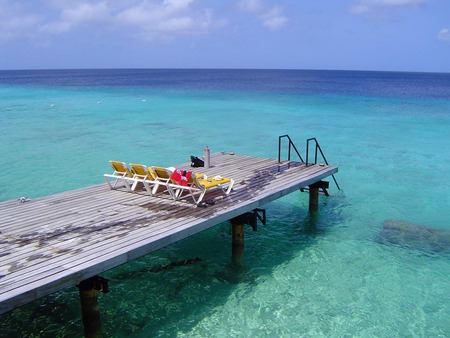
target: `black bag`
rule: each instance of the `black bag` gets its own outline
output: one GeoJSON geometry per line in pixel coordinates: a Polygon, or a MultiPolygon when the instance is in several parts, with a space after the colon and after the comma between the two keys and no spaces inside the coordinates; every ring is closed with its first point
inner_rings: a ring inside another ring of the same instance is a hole
{"type": "Polygon", "coordinates": [[[199,158],[195,156],[190,156],[191,160],[191,167],[204,167],[204,161],[199,158]]]}

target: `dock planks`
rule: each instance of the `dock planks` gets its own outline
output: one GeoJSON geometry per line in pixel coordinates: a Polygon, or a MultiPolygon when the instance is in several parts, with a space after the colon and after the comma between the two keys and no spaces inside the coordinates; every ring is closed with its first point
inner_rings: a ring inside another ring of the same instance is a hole
{"type": "Polygon", "coordinates": [[[205,199],[214,198],[215,205],[203,208],[194,206],[192,199],[173,201],[168,194],[161,193],[152,197],[142,190],[135,193],[129,193],[124,189],[110,190],[106,183],[39,198],[22,203],[15,200],[0,202],[0,314],[42,297],[76,284],[81,281],[185,238],[254,209],[334,174],[339,170],[333,166],[308,165],[298,162],[284,162],[280,164],[275,159],[218,153],[211,156],[212,168],[190,168],[187,163],[177,166],[183,169],[192,169],[197,172],[202,172],[210,177],[218,175],[235,179],[233,191],[228,198],[219,192],[206,193],[205,199]]]}

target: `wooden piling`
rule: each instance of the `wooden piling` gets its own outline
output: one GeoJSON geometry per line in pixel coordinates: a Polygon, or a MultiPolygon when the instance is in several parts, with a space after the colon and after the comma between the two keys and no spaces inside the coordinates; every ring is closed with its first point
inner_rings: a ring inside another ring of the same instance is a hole
{"type": "Polygon", "coordinates": [[[232,261],[235,265],[242,266],[244,261],[244,226],[243,222],[239,222],[239,218],[231,221],[232,233],[232,261]]]}
{"type": "Polygon", "coordinates": [[[326,189],[330,188],[329,187],[329,182],[325,181],[318,181],[308,186],[310,187],[309,188],[309,211],[312,213],[317,213],[318,211],[319,199],[319,189],[322,189],[323,193],[327,196],[329,196],[329,195],[326,189]]]}
{"type": "Polygon", "coordinates": [[[319,186],[318,186],[315,184],[309,186],[309,211],[314,213],[318,211],[319,199],[319,186]]]}
{"type": "Polygon", "coordinates": [[[82,314],[83,323],[84,327],[84,338],[95,338],[102,337],[100,318],[100,314],[98,302],[98,291],[96,287],[96,283],[95,276],[79,283],[78,286],[80,298],[82,314]]]}

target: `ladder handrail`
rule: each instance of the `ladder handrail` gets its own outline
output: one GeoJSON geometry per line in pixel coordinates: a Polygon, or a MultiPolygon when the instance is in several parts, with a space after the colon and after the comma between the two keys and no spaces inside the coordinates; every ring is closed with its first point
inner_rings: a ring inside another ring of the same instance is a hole
{"type": "MultiPolygon", "coordinates": [[[[278,163],[281,164],[281,147],[283,138],[287,138],[289,143],[288,144],[288,161],[292,160],[291,159],[291,146],[300,158],[301,162],[305,163],[305,166],[308,167],[309,163],[308,164],[309,156],[309,145],[311,141],[315,141],[314,162],[310,164],[317,164],[318,156],[319,151],[326,165],[329,165],[327,160],[316,138],[315,137],[307,139],[306,144],[306,161],[304,161],[292,140],[288,134],[279,136],[278,149],[278,163]]],[[[338,189],[341,190],[339,185],[333,173],[332,177],[338,189]]]]}
{"type": "MultiPolygon", "coordinates": [[[[309,154],[309,143],[312,141],[316,142],[315,143],[315,148],[314,163],[312,164],[317,164],[318,155],[318,151],[319,151],[326,165],[329,165],[327,160],[316,138],[314,137],[312,138],[307,139],[306,144],[306,166],[308,166],[309,154]]],[[[339,191],[340,190],[341,190],[333,173],[332,177],[339,191]]]]}
{"type": "Polygon", "coordinates": [[[311,141],[315,141],[315,146],[316,144],[315,151],[315,157],[314,164],[317,164],[317,160],[318,154],[317,150],[319,150],[321,155],[324,160],[325,164],[329,165],[327,160],[316,138],[315,137],[307,139],[306,144],[306,157],[307,161],[306,162],[306,166],[308,166],[309,152],[309,144],[311,141]]]}
{"type": "Polygon", "coordinates": [[[289,135],[286,134],[284,135],[279,136],[278,151],[278,163],[281,163],[281,146],[282,140],[283,138],[287,138],[289,142],[288,149],[288,161],[292,160],[291,159],[291,145],[299,157],[302,162],[304,162],[304,160],[303,159],[289,135]]]}

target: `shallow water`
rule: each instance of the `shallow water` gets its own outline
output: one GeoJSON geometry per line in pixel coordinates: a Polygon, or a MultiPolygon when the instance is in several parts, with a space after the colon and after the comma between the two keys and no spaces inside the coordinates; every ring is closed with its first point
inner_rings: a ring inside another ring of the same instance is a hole
{"type": "MultiPolygon", "coordinates": [[[[112,293],[99,295],[105,336],[118,337],[179,336],[230,337],[267,336],[445,337],[450,331],[450,265],[449,256],[428,246],[404,247],[375,240],[385,220],[400,220],[450,232],[448,170],[450,166],[450,74],[292,71],[104,71],[69,72],[0,72],[0,147],[8,178],[0,184],[0,201],[25,196],[33,198],[101,182],[110,159],[167,166],[187,161],[190,155],[201,155],[206,144],[214,151],[231,151],[259,156],[277,157],[278,135],[289,134],[303,155],[307,137],[317,137],[330,164],[339,166],[337,178],[342,190],[338,191],[331,182],[331,198],[320,197],[320,215],[313,219],[308,213],[308,194],[297,192],[267,205],[268,224],[256,232],[246,229],[245,265],[239,270],[230,265],[230,234],[228,224],[223,224],[106,273],[112,293]],[[202,261],[195,264],[154,272],[151,267],[199,256],[202,261]]],[[[82,331],[77,288],[73,287],[0,316],[0,336],[80,336],[82,331]]]]}

